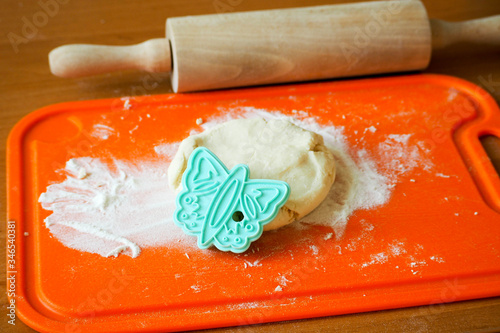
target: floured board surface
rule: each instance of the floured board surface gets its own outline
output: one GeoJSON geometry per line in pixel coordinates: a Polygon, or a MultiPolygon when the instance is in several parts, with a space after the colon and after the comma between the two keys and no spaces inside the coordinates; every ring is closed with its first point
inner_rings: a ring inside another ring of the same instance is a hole
{"type": "Polygon", "coordinates": [[[447,302],[500,295],[500,180],[481,147],[479,136],[487,134],[500,135],[500,112],[493,99],[478,87],[464,81],[444,76],[416,75],[411,76],[331,82],[180,95],[164,95],[58,104],[36,111],[24,118],[12,131],[8,144],[8,219],[15,233],[16,258],[7,269],[16,277],[17,311],[21,319],[36,330],[56,332],[75,330],[94,332],[173,330],[187,330],[305,318],[447,302]],[[42,209],[37,200],[49,185],[60,183],[68,176],[55,170],[64,168],[68,159],[87,157],[108,161],[154,161],[157,169],[170,158],[159,156],[154,147],[182,140],[193,130],[200,130],[195,120],[222,116],[234,109],[275,111],[296,117],[312,117],[320,124],[342,126],[350,151],[364,151],[372,157],[380,170],[398,176],[393,180],[389,201],[373,209],[356,210],[342,229],[316,225],[301,228],[289,227],[265,234],[244,254],[225,253],[215,250],[201,250],[172,242],[159,246],[145,246],[137,257],[121,254],[116,257],[107,257],[66,247],[43,222],[53,212],[42,209]],[[404,152],[417,155],[410,164],[400,163],[397,146],[404,143],[413,148],[404,152]]]}

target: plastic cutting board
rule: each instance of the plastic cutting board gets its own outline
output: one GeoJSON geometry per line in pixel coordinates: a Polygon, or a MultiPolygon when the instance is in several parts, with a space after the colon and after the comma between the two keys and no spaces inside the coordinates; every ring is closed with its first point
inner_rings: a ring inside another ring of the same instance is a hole
{"type": "Polygon", "coordinates": [[[8,142],[8,220],[16,223],[16,263],[7,270],[16,272],[18,316],[28,325],[40,331],[123,332],[188,330],[316,317],[456,301],[500,295],[500,180],[480,144],[479,137],[488,133],[500,137],[500,112],[494,100],[477,86],[456,78],[432,75],[414,75],[189,94],[147,96],[132,98],[127,111],[121,98],[58,104],[35,111],[20,121],[11,133],[8,142]],[[62,181],[65,176],[54,172],[72,157],[85,156],[131,160],[153,158],[155,153],[152,147],[160,142],[173,142],[185,138],[196,125],[196,118],[207,119],[229,108],[246,106],[293,114],[292,110],[303,110],[327,123],[345,127],[345,134],[351,146],[373,150],[391,134],[411,134],[410,142],[425,142],[423,149],[432,163],[431,170],[420,165],[400,177],[388,204],[371,210],[357,211],[349,220],[343,237],[326,239],[333,229],[317,226],[301,231],[289,228],[266,234],[251,247],[255,250],[239,255],[211,250],[190,250],[171,248],[146,248],[135,260],[122,254],[117,258],[108,258],[67,248],[51,235],[42,220],[52,212],[43,210],[36,200],[49,184],[62,181]],[[93,125],[105,118],[120,135],[111,140],[99,140],[90,135],[93,125]],[[372,125],[377,131],[365,131],[372,125]]]}

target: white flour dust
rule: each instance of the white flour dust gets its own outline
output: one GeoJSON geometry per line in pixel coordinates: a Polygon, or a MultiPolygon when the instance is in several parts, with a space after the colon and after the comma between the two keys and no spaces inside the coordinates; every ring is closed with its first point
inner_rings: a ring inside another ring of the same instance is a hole
{"type": "MultiPolygon", "coordinates": [[[[136,257],[142,248],[173,245],[178,246],[197,247],[194,238],[187,236],[171,221],[175,207],[175,195],[168,187],[166,174],[169,163],[177,150],[179,142],[162,144],[153,147],[161,161],[114,161],[113,166],[91,157],[74,158],[68,161],[63,171],[67,177],[62,183],[49,185],[45,193],[41,194],[39,201],[45,209],[53,212],[44,220],[52,235],[68,247],[105,256],[116,256],[121,253],[136,257]]],[[[245,118],[286,119],[299,126],[322,135],[326,145],[334,155],[336,163],[336,180],[327,197],[321,205],[299,222],[324,225],[333,227],[337,239],[342,238],[349,216],[356,210],[373,208],[387,203],[399,176],[413,169],[423,161],[419,147],[409,145],[410,134],[388,135],[375,152],[369,152],[363,149],[354,149],[348,145],[343,126],[321,125],[305,111],[295,111],[293,117],[250,107],[220,111],[224,115],[199,122],[201,129],[206,130],[230,119],[245,118]]],[[[93,126],[100,137],[115,134],[114,129],[107,126],[93,126]]],[[[373,258],[374,262],[384,260],[383,256],[373,258]]],[[[373,133],[373,127],[366,130],[373,133]]]]}
{"type": "Polygon", "coordinates": [[[86,157],[68,160],[64,172],[68,175],[64,182],[47,186],[47,191],[38,198],[44,209],[54,211],[45,219],[45,223],[55,237],[68,247],[105,256],[116,256],[122,252],[135,257],[139,255],[141,247],[164,245],[173,242],[185,241],[190,244],[188,237],[171,222],[175,206],[175,195],[168,189],[165,163],[141,163],[137,165],[116,161],[111,167],[97,159],[86,157]],[[81,178],[77,175],[83,169],[86,173],[86,178],[81,178]]]}
{"type": "Polygon", "coordinates": [[[93,132],[92,130],[91,136],[103,140],[107,140],[111,136],[116,134],[115,130],[111,127],[103,124],[95,124],[93,127],[93,132]]]}
{"type": "MultiPolygon", "coordinates": [[[[414,275],[420,274],[428,266],[431,261],[438,263],[444,263],[445,261],[442,257],[435,255],[429,256],[423,253],[423,246],[420,244],[408,243],[400,239],[394,239],[390,242],[387,242],[388,247],[381,252],[372,253],[368,255],[366,250],[361,252],[367,255],[363,262],[351,262],[349,266],[358,268],[361,270],[368,269],[372,266],[381,265],[393,265],[394,268],[400,270],[407,270],[414,275]],[[395,260],[400,263],[394,264],[395,260]]],[[[348,240],[348,244],[344,247],[336,245],[337,253],[341,255],[343,250],[352,252],[358,250],[363,250],[367,247],[372,247],[375,243],[380,244],[380,241],[374,237],[372,233],[376,227],[362,219],[360,222],[362,229],[358,237],[354,237],[348,240]]]]}

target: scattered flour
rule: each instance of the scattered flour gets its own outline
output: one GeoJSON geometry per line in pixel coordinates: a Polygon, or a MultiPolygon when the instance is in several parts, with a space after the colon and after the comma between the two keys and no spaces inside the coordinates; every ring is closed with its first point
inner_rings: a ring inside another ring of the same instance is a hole
{"type": "Polygon", "coordinates": [[[133,129],[129,130],[129,134],[131,134],[140,127],[138,126],[140,125],[136,125],[133,129]]]}
{"type": "Polygon", "coordinates": [[[111,127],[103,124],[95,124],[93,127],[93,132],[92,130],[91,136],[102,140],[107,140],[112,135],[116,134],[115,130],[111,127]]]}
{"type": "Polygon", "coordinates": [[[404,243],[400,241],[394,241],[393,243],[389,245],[390,251],[393,256],[396,256],[407,253],[407,251],[404,246],[404,243]]]}
{"type": "Polygon", "coordinates": [[[138,166],[116,160],[114,165],[108,165],[97,159],[85,157],[69,160],[64,170],[68,176],[62,183],[49,185],[46,192],[41,194],[39,201],[44,209],[54,212],[45,219],[45,223],[55,237],[68,247],[109,257],[123,253],[136,257],[140,252],[140,247],[165,245],[180,240],[186,243],[195,245],[183,232],[172,223],[172,217],[175,207],[175,196],[168,188],[165,164],[141,162],[138,166]],[[87,176],[82,179],[78,177],[80,168],[85,168],[87,176]]]}
{"type": "Polygon", "coordinates": [[[415,267],[426,266],[427,264],[426,260],[420,260],[418,261],[414,261],[410,263],[410,267],[415,267]]]}
{"type": "Polygon", "coordinates": [[[423,158],[421,153],[423,150],[418,144],[413,146],[408,143],[412,134],[402,134],[398,135],[394,134],[390,134],[385,141],[380,143],[378,147],[378,152],[384,165],[384,170],[389,176],[393,183],[397,182],[397,177],[413,170],[415,168],[423,165],[423,170],[428,170],[432,168],[432,162],[423,158]],[[388,172],[390,170],[394,171],[392,173],[388,172]]]}
{"type": "MultiPolygon", "coordinates": [[[[423,246],[420,244],[412,245],[408,245],[402,240],[395,239],[388,244],[388,250],[370,255],[369,260],[362,263],[361,264],[355,263],[350,264],[351,267],[357,267],[363,269],[373,265],[379,265],[386,264],[390,265],[390,259],[399,258],[405,261],[405,265],[401,267],[399,265],[394,268],[401,269],[408,269],[415,275],[422,271],[428,264],[428,260],[440,263],[446,262],[443,258],[436,255],[429,256],[427,260],[422,254],[423,246]]],[[[369,237],[369,229],[367,224],[362,223],[363,227],[362,235],[357,239],[351,240],[350,244],[358,242],[361,240],[363,241],[363,247],[367,243],[373,243],[373,237],[369,237]]],[[[346,249],[349,249],[349,245],[347,245],[346,249]]]]}
{"type": "Polygon", "coordinates": [[[279,275],[278,282],[279,283],[281,287],[283,287],[287,286],[287,284],[291,282],[289,279],[288,279],[283,275],[279,275]]]}
{"type": "Polygon", "coordinates": [[[446,178],[450,178],[451,176],[440,173],[436,173],[435,176],[438,177],[446,178]]]}
{"type": "Polygon", "coordinates": [[[123,109],[125,110],[129,110],[131,107],[132,106],[130,102],[130,98],[126,97],[122,98],[122,99],[124,102],[123,109]]]}
{"type": "Polygon", "coordinates": [[[382,252],[381,253],[370,255],[370,257],[371,261],[364,263],[360,266],[363,268],[374,264],[380,264],[384,263],[388,261],[388,257],[386,253],[382,252]]]}
{"type": "Polygon", "coordinates": [[[436,256],[432,256],[431,255],[430,260],[440,263],[441,263],[445,262],[443,258],[436,256]]]}
{"type": "Polygon", "coordinates": [[[177,143],[171,143],[161,144],[159,145],[154,147],[155,152],[159,155],[163,156],[171,160],[174,158],[176,152],[177,152],[180,142],[175,142],[177,143]]]}
{"type": "MultiPolygon", "coordinates": [[[[65,245],[71,248],[104,256],[117,256],[121,253],[135,257],[140,254],[141,248],[157,246],[179,246],[196,247],[196,241],[173,224],[172,217],[175,207],[175,195],[168,187],[166,173],[168,165],[178,149],[179,142],[158,144],[154,149],[161,161],[115,161],[111,166],[96,158],[84,157],[69,160],[63,171],[68,177],[61,183],[49,185],[39,199],[43,208],[53,213],[44,220],[46,225],[54,236],[65,245]]],[[[221,115],[204,121],[198,124],[204,131],[230,119],[259,117],[267,119],[286,119],[301,127],[318,133],[323,136],[326,145],[332,152],[336,161],[337,173],[334,185],[321,205],[299,222],[331,226],[337,239],[342,238],[349,217],[356,210],[373,208],[387,203],[399,176],[413,169],[423,161],[419,147],[409,145],[410,134],[388,135],[386,140],[379,145],[377,151],[370,153],[363,149],[354,149],[348,145],[343,127],[320,124],[317,118],[311,117],[306,111],[295,111],[293,117],[252,107],[221,109],[221,115]]],[[[102,138],[116,134],[112,128],[104,125],[95,125],[92,135],[102,138]]],[[[381,253],[372,257],[373,264],[387,261],[387,254],[381,253]]],[[[260,260],[244,262],[251,267],[260,265],[260,260]]],[[[351,248],[346,249],[351,251],[357,247],[354,239],[351,248]]],[[[393,247],[393,255],[403,250],[393,247]]],[[[318,253],[318,247],[310,247],[314,253],[318,253]]],[[[334,235],[330,233],[325,236],[325,241],[334,235]]],[[[366,223],[368,231],[374,228],[366,223]]],[[[125,99],[125,107],[130,106],[125,99]]]]}
{"type": "Polygon", "coordinates": [[[241,302],[243,303],[238,303],[231,306],[230,309],[234,310],[243,309],[251,309],[256,308],[269,307],[267,306],[263,306],[262,302],[241,302]]]}

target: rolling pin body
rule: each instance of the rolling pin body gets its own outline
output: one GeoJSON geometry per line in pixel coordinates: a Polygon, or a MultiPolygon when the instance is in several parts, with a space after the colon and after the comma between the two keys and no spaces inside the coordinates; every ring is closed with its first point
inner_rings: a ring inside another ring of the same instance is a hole
{"type": "Polygon", "coordinates": [[[173,61],[172,84],[174,91],[181,92],[222,88],[320,79],[423,69],[429,64],[431,52],[431,33],[429,21],[424,6],[418,1],[379,1],[363,3],[235,13],[220,15],[205,15],[167,19],[167,38],[171,44],[173,61]]]}

